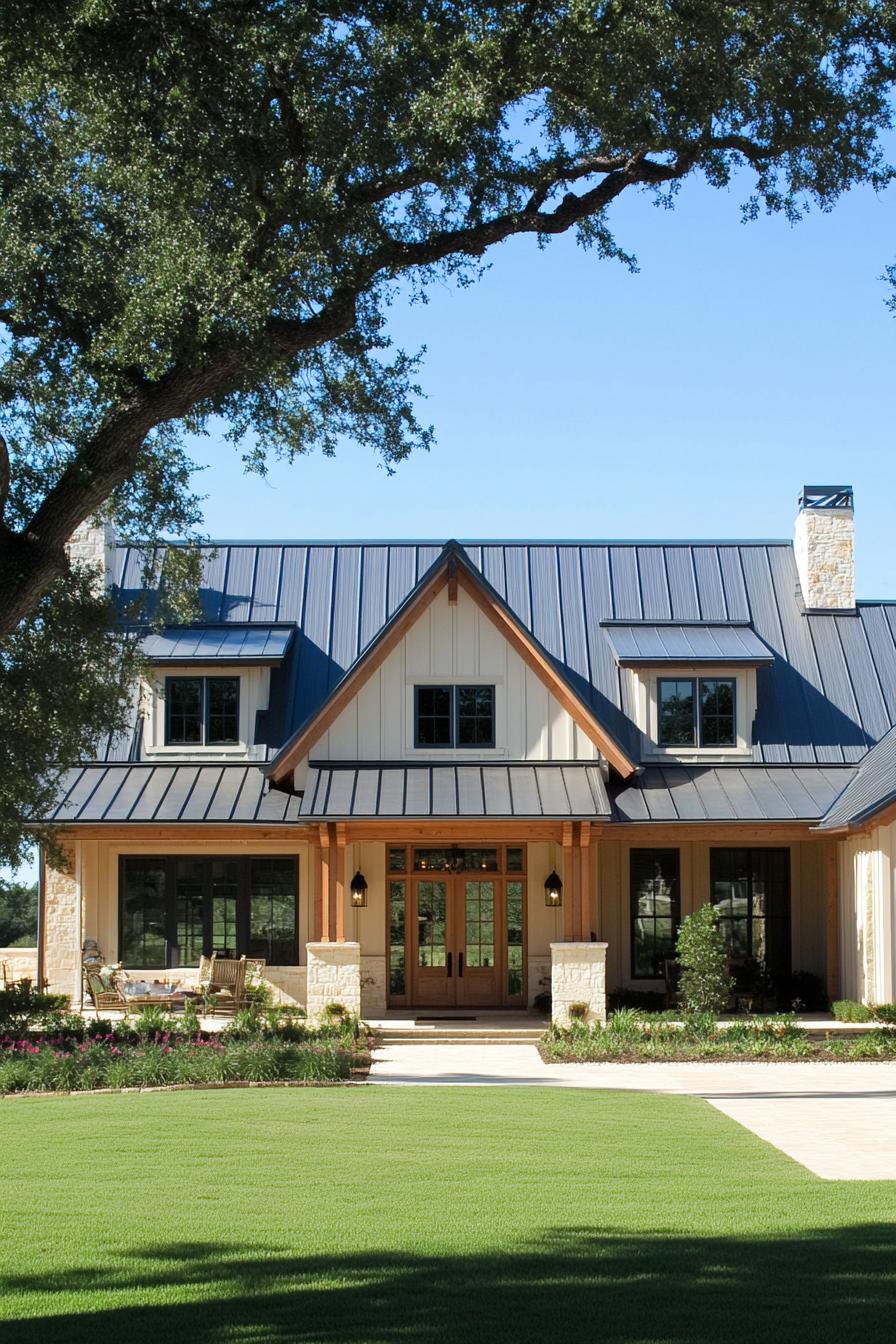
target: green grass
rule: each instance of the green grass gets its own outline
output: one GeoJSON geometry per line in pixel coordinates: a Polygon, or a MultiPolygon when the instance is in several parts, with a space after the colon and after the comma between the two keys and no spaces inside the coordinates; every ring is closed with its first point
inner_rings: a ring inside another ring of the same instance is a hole
{"type": "Polygon", "coordinates": [[[549,1344],[567,1342],[726,1344],[892,1341],[896,1300],[896,1183],[823,1183],[698,1099],[620,1093],[527,1089],[359,1088],[19,1099],[0,1102],[0,1137],[4,1190],[0,1261],[1,1344],[114,1342],[168,1344],[371,1341],[377,1344],[549,1344]]]}

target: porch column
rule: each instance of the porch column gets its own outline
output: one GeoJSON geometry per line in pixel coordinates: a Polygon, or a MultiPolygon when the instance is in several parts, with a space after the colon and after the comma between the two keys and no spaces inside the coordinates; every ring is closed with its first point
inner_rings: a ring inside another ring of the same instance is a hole
{"type": "Polygon", "coordinates": [[[590,940],[592,930],[591,909],[591,823],[582,821],[579,825],[579,924],[576,936],[583,941],[590,940]]]}
{"type": "Polygon", "coordinates": [[[307,978],[306,1009],[308,1017],[312,1022],[319,1021],[327,1004],[339,1003],[359,1017],[361,1012],[361,975],[360,942],[341,942],[307,943],[307,978]]]}
{"type": "Polygon", "coordinates": [[[320,877],[319,886],[319,935],[321,943],[345,941],[344,920],[345,855],[346,833],[344,823],[330,823],[319,826],[320,877]]]}
{"type": "Polygon", "coordinates": [[[585,1004],[584,1020],[606,1022],[606,962],[607,942],[552,942],[551,949],[552,1023],[567,1027],[572,1019],[569,1009],[571,1004],[585,1004]]]}
{"type": "Polygon", "coordinates": [[[81,886],[74,847],[66,846],[63,851],[66,859],[65,870],[46,866],[43,929],[44,947],[44,975],[50,992],[69,995],[74,1008],[80,1005],[82,990],[81,952],[82,936],[81,886]]]}
{"type": "Polygon", "coordinates": [[[571,941],[579,937],[579,892],[580,874],[578,860],[578,847],[576,843],[576,824],[572,822],[564,822],[562,826],[563,872],[564,885],[563,918],[564,940],[571,941]]]}
{"type": "Polygon", "coordinates": [[[826,919],[826,988],[829,999],[833,1001],[840,997],[840,917],[839,884],[839,862],[838,845],[836,841],[825,843],[823,862],[823,882],[825,897],[826,919]]]}

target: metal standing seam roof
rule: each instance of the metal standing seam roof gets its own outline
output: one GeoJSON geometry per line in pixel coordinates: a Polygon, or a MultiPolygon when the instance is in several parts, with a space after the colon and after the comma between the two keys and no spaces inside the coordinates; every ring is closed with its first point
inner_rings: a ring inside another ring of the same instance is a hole
{"type": "Polygon", "coordinates": [[[430,765],[317,763],[309,768],[300,814],[302,820],[324,820],[397,817],[408,818],[609,818],[610,808],[601,768],[588,764],[538,764],[534,763],[430,765]]]}
{"type": "Polygon", "coordinates": [[[267,789],[265,778],[256,764],[92,765],[68,771],[58,805],[48,821],[61,825],[96,823],[152,823],[181,822],[234,824],[295,822],[299,816],[299,797],[267,789]]]}
{"type": "Polygon", "coordinates": [[[619,665],[656,664],[666,662],[760,666],[773,664],[775,658],[771,651],[747,624],[624,624],[603,622],[604,630],[619,665]]]}
{"type": "MultiPolygon", "coordinates": [[[[805,612],[791,542],[574,543],[464,542],[465,553],[613,736],[633,759],[640,754],[640,737],[627,699],[628,690],[601,622],[637,625],[747,625],[776,658],[772,666],[758,667],[753,757],[756,763],[821,765],[857,762],[896,722],[896,602],[859,603],[854,612],[805,612]]],[[[271,672],[271,705],[255,739],[269,759],[318,707],[442,553],[441,543],[276,543],[219,544],[206,557],[200,597],[208,624],[295,624],[297,629],[282,666],[271,672]]],[[[124,602],[140,594],[145,556],[139,549],[122,545],[115,554],[114,577],[124,602]]],[[[107,759],[126,759],[130,740],[119,739],[102,747],[107,759]]]]}
{"type": "Polygon", "coordinates": [[[275,665],[281,663],[295,633],[294,625],[251,625],[230,625],[167,627],[146,637],[142,642],[142,652],[151,662],[178,664],[193,662],[214,662],[265,665],[275,665]]]}
{"type": "Polygon", "coordinates": [[[611,788],[612,820],[618,822],[790,822],[817,821],[856,773],[850,767],[728,766],[648,766],[637,776],[611,788]]]}
{"type": "Polygon", "coordinates": [[[858,824],[870,818],[896,800],[896,727],[882,738],[860,763],[853,776],[828,810],[817,829],[824,830],[838,829],[858,824]]]}

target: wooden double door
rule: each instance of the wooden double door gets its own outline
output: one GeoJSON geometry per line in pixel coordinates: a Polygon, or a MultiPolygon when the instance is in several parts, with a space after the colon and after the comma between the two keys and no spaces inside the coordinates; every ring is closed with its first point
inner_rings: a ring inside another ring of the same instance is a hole
{"type": "Polygon", "coordinates": [[[439,874],[412,877],[409,928],[410,991],[414,1005],[437,1007],[498,1007],[523,1004],[523,948],[524,882],[490,874],[463,873],[459,875],[439,874]]]}

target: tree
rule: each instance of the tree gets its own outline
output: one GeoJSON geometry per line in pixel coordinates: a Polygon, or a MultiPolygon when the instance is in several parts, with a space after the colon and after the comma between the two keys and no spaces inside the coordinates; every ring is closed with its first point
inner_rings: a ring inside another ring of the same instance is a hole
{"type": "MultiPolygon", "coordinates": [[[[78,523],[104,509],[128,535],[189,534],[201,521],[183,437],[219,416],[252,470],[262,471],[271,452],[290,459],[317,448],[329,454],[346,435],[377,451],[389,468],[432,437],[415,413],[417,355],[390,351],[385,326],[389,304],[405,291],[420,299],[435,280],[472,282],[491,249],[516,234],[541,240],[571,230],[600,256],[631,261],[611,231],[610,207],[632,190],[666,202],[691,173],[725,188],[738,166],[753,176],[747,215],[763,208],[796,216],[811,201],[825,208],[854,183],[889,181],[879,136],[888,125],[895,17],[884,0],[802,0],[746,5],[704,0],[423,3],[419,0],[285,4],[274,0],[9,0],[0,17],[0,202],[0,331],[0,641],[24,622],[52,621],[56,602],[75,602],[64,545],[78,523]]],[[[66,763],[74,737],[46,738],[46,759],[66,763]]],[[[0,644],[0,681],[18,654],[0,644]]],[[[41,747],[12,745],[13,757],[35,758],[41,747]]],[[[121,678],[105,688],[116,705],[124,694],[121,678]]],[[[101,726],[82,714],[77,733],[101,726]]]]}
{"type": "Polygon", "coordinates": [[[0,879],[0,946],[6,947],[17,946],[35,946],[37,931],[37,903],[38,893],[36,884],[26,885],[19,883],[9,883],[0,879]]]}
{"type": "Polygon", "coordinates": [[[724,936],[719,927],[714,907],[709,902],[682,920],[676,943],[677,958],[682,968],[679,985],[683,1001],[689,1012],[711,1014],[717,1017],[727,1006],[733,982],[728,970],[728,956],[724,936]]]}

